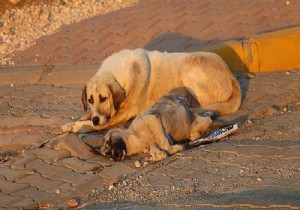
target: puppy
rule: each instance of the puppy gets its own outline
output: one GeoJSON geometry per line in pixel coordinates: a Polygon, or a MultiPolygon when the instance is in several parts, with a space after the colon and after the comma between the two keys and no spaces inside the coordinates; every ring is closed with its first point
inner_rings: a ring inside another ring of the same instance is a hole
{"type": "Polygon", "coordinates": [[[238,83],[223,60],[217,54],[205,52],[189,53],[164,53],[156,51],[147,51],[143,49],[138,49],[134,50],[123,50],[112,55],[105,60],[97,72],[87,83],[83,91],[82,100],[85,111],[87,106],[92,110],[80,121],[67,124],[62,127],[63,132],[82,132],[82,128],[85,128],[84,132],[96,130],[102,130],[120,125],[139,114],[154,103],[165,94],[177,88],[185,87],[197,102],[193,111],[200,113],[207,111],[212,111],[218,115],[224,115],[237,111],[241,103],[241,91],[238,83]]]}
{"type": "Polygon", "coordinates": [[[155,103],[134,119],[128,129],[123,130],[119,128],[109,130],[104,138],[104,143],[101,149],[101,154],[105,156],[113,158],[115,160],[122,160],[124,157],[139,153],[150,147],[151,160],[157,161],[177,152],[184,150],[186,146],[182,144],[172,144],[189,139],[192,141],[200,137],[208,128],[211,124],[212,120],[210,116],[201,116],[190,111],[188,101],[178,93],[168,93],[162,97],[155,103]]]}

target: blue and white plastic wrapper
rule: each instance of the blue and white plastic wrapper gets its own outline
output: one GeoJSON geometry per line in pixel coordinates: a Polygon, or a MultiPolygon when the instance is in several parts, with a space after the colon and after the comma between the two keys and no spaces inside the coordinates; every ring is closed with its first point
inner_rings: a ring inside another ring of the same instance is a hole
{"type": "Polygon", "coordinates": [[[229,125],[217,130],[208,136],[208,137],[196,139],[195,141],[191,142],[190,141],[190,145],[197,146],[201,144],[209,142],[218,140],[223,138],[231,134],[240,128],[240,123],[236,123],[236,124],[229,125]]]}

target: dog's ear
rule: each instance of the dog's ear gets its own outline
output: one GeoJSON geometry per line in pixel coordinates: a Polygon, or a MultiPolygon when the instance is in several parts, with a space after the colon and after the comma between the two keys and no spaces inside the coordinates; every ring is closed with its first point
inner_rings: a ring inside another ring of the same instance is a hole
{"type": "Polygon", "coordinates": [[[82,102],[84,109],[84,111],[87,111],[87,91],[86,93],[87,86],[84,86],[82,93],[82,102]]]}
{"type": "Polygon", "coordinates": [[[110,84],[108,84],[108,88],[110,89],[112,95],[114,107],[115,111],[118,111],[121,103],[123,101],[125,97],[125,92],[118,82],[116,80],[114,83],[110,84]]]}

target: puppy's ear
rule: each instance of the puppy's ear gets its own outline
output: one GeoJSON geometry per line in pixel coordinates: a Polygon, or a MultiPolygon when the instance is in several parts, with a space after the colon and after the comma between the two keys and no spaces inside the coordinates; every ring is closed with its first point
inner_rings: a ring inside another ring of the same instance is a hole
{"type": "Polygon", "coordinates": [[[87,93],[86,92],[87,86],[84,86],[82,93],[82,102],[84,109],[84,111],[87,111],[87,93]]]}
{"type": "Polygon", "coordinates": [[[119,161],[124,159],[126,155],[126,145],[123,139],[121,138],[117,138],[119,139],[114,140],[112,148],[112,157],[115,161],[119,161]]]}
{"type": "Polygon", "coordinates": [[[108,84],[108,88],[110,89],[112,95],[114,107],[115,111],[118,111],[121,103],[123,101],[125,97],[125,92],[118,82],[116,80],[114,83],[110,84],[108,84]]]}

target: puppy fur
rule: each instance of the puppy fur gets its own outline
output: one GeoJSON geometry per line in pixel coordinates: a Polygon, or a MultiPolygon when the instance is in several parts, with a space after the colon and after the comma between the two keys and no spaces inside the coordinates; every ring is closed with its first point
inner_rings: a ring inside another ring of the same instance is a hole
{"type": "Polygon", "coordinates": [[[119,128],[110,130],[105,136],[105,140],[100,152],[105,156],[111,157],[116,160],[122,160],[124,157],[139,153],[150,148],[150,152],[153,160],[157,161],[177,152],[181,151],[186,147],[182,144],[175,144],[178,142],[188,139],[192,141],[200,137],[207,129],[211,125],[212,121],[209,116],[201,116],[190,111],[188,102],[180,94],[174,93],[169,93],[160,98],[157,102],[135,118],[128,129],[123,130],[119,128]]]}

